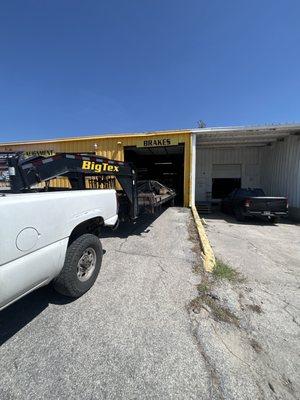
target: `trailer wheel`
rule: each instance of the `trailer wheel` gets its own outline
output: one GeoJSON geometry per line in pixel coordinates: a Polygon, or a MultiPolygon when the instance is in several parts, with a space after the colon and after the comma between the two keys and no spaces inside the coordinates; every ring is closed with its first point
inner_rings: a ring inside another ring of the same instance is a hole
{"type": "Polygon", "coordinates": [[[55,290],[64,295],[69,297],[78,298],[90,289],[93,285],[99,273],[102,261],[103,252],[100,240],[95,235],[89,234],[83,234],[71,243],[67,250],[64,265],[62,270],[58,277],[53,282],[55,290]]]}

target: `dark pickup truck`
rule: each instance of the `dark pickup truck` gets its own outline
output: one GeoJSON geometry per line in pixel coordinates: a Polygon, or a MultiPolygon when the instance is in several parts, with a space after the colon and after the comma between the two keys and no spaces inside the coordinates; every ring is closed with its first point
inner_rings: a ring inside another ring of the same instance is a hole
{"type": "Polygon", "coordinates": [[[235,190],[222,200],[221,206],[221,210],[226,213],[233,213],[238,221],[244,221],[246,217],[261,217],[267,219],[272,223],[276,223],[279,217],[288,215],[288,205],[287,198],[283,197],[267,197],[262,189],[241,188],[235,190]]]}

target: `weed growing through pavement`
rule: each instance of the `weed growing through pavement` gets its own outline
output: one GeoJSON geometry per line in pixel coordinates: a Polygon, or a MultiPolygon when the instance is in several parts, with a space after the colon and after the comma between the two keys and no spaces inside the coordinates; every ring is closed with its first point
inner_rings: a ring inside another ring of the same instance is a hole
{"type": "Polygon", "coordinates": [[[217,281],[225,279],[232,283],[241,281],[241,276],[231,267],[222,261],[220,260],[216,260],[216,265],[211,275],[203,272],[202,275],[202,282],[197,286],[198,296],[190,302],[189,309],[194,311],[196,313],[200,313],[201,308],[208,310],[216,320],[233,324],[236,326],[239,326],[239,321],[237,317],[227,308],[221,305],[218,297],[213,294],[212,290],[217,281]]]}
{"type": "Polygon", "coordinates": [[[212,272],[214,278],[219,279],[225,279],[232,282],[235,282],[240,280],[240,276],[237,271],[236,271],[230,266],[224,262],[218,259],[217,258],[216,263],[216,264],[212,272]]]}
{"type": "Polygon", "coordinates": [[[189,304],[188,309],[196,313],[200,313],[201,309],[203,308],[210,312],[215,319],[221,321],[233,324],[239,327],[239,320],[229,309],[221,305],[219,300],[212,292],[213,287],[218,280],[226,279],[232,283],[242,281],[240,274],[224,262],[220,260],[216,260],[216,265],[211,274],[206,273],[203,268],[200,261],[201,259],[201,250],[197,236],[198,235],[192,218],[188,226],[189,238],[193,245],[193,250],[198,260],[194,266],[194,272],[201,275],[202,281],[197,287],[198,295],[189,304]]]}

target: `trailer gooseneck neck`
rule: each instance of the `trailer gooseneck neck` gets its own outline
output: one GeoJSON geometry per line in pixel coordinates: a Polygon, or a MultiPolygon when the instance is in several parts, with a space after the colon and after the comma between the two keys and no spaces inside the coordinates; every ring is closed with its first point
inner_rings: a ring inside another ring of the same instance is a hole
{"type": "Polygon", "coordinates": [[[130,206],[129,212],[130,218],[135,219],[138,215],[138,201],[136,183],[136,174],[131,164],[125,162],[113,160],[88,154],[80,153],[58,153],[48,157],[34,156],[29,158],[25,158],[23,151],[13,153],[0,153],[0,163],[7,166],[7,178],[10,184],[10,191],[14,193],[20,193],[28,191],[35,185],[59,177],[64,177],[68,178],[72,189],[77,190],[86,189],[86,177],[115,177],[121,186],[129,202],[130,206]]]}

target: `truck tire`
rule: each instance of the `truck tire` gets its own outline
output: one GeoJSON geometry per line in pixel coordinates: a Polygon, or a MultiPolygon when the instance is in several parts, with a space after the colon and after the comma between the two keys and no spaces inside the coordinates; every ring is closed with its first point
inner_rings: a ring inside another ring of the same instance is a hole
{"type": "Polygon", "coordinates": [[[78,298],[90,289],[93,285],[99,273],[102,261],[103,252],[101,242],[95,235],[89,234],[83,234],[73,241],[67,249],[64,265],[62,270],[58,277],[53,281],[54,289],[61,294],[74,298],[78,298]]]}
{"type": "Polygon", "coordinates": [[[245,216],[244,216],[241,208],[236,208],[234,211],[234,213],[236,220],[240,222],[244,222],[245,220],[245,216]]]}
{"type": "Polygon", "coordinates": [[[273,224],[277,224],[279,220],[280,219],[276,216],[274,216],[270,218],[270,222],[273,224]]]}

